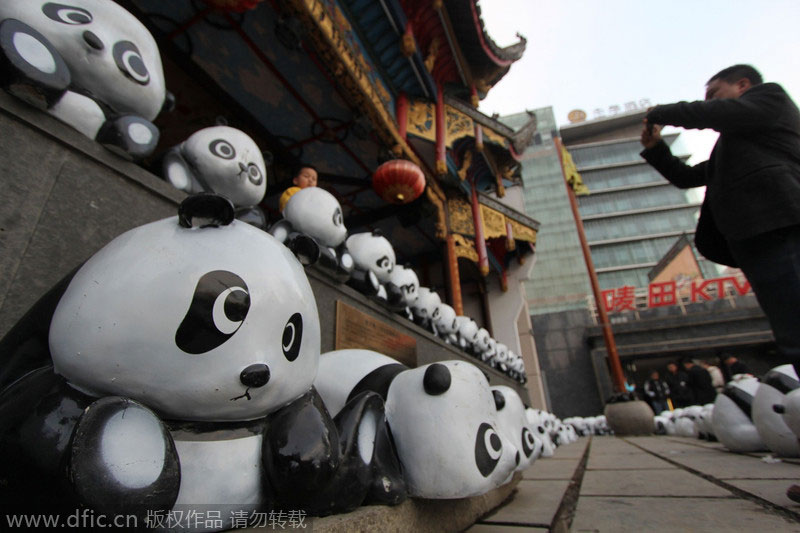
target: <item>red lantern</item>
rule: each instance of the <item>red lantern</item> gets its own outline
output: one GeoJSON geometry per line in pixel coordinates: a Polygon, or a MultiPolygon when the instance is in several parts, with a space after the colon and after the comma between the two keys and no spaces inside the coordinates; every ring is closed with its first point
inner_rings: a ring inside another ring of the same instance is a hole
{"type": "Polygon", "coordinates": [[[406,204],[416,199],[423,193],[425,186],[425,177],[421,169],[412,162],[400,159],[385,162],[377,168],[373,175],[372,182],[374,190],[387,202],[395,204],[406,204]]]}
{"type": "Polygon", "coordinates": [[[245,11],[254,9],[262,0],[205,0],[206,4],[210,7],[220,10],[227,11],[233,11],[241,13],[245,11]]]}

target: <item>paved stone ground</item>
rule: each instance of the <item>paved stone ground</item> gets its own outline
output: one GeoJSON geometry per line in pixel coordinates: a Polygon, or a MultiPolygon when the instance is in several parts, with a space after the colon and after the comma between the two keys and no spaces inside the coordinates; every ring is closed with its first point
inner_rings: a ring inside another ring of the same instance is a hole
{"type": "Polygon", "coordinates": [[[694,439],[664,436],[644,437],[591,437],[557,449],[554,457],[540,459],[526,471],[514,494],[503,506],[479,520],[467,533],[519,533],[527,531],[584,532],[722,532],[757,531],[800,532],[800,505],[784,496],[790,484],[800,483],[800,459],[783,459],[774,463],[767,454],[735,454],[727,451],[722,445],[694,439]]]}

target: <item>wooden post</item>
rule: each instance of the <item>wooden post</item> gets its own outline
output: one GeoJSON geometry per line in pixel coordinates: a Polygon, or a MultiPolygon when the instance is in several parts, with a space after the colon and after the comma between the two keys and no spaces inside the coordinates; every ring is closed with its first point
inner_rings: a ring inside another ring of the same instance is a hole
{"type": "Polygon", "coordinates": [[[484,233],[477,192],[477,184],[474,178],[471,181],[471,190],[472,188],[471,203],[475,236],[475,245],[478,256],[478,264],[479,270],[482,276],[487,276],[489,272],[489,264],[484,233]]]}
{"type": "Polygon", "coordinates": [[[625,392],[625,379],[619,358],[611,326],[601,293],[599,283],[593,263],[589,246],[573,189],[567,182],[562,159],[562,147],[560,138],[553,137],[554,142],[561,168],[571,207],[589,276],[594,296],[596,306],[602,329],[613,381],[616,391],[621,393],[625,392]]]}
{"type": "Polygon", "coordinates": [[[405,140],[407,141],[407,121],[409,106],[408,98],[405,92],[399,92],[396,102],[396,115],[398,131],[399,135],[405,140]]]}
{"type": "Polygon", "coordinates": [[[460,276],[458,268],[458,260],[455,249],[455,239],[453,233],[448,233],[446,237],[445,255],[446,259],[450,295],[451,299],[450,304],[458,315],[463,315],[463,303],[461,291],[460,276]]]}
{"type": "Polygon", "coordinates": [[[435,145],[436,163],[435,161],[436,172],[439,176],[447,173],[446,158],[446,120],[443,96],[443,89],[441,85],[437,83],[437,95],[435,109],[435,145]]]}

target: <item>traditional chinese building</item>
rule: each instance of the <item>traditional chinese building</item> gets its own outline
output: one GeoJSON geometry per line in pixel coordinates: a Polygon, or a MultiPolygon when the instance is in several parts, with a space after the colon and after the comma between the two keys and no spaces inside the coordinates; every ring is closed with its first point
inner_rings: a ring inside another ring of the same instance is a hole
{"type": "MultiPolygon", "coordinates": [[[[303,161],[317,166],[321,185],[339,199],[349,233],[380,229],[395,247],[399,263],[410,263],[418,273],[421,285],[433,288],[460,313],[471,317],[524,358],[530,379],[531,401],[541,407],[543,402],[527,306],[519,286],[528,273],[540,223],[525,214],[519,160],[537,130],[534,118],[514,129],[477,111],[478,103],[522,55],[526,40],[504,48],[496,46],[483,25],[477,0],[428,1],[418,0],[291,0],[286,2],[249,0],[120,0],[155,36],[161,51],[168,89],[177,97],[175,110],[156,119],[162,136],[154,157],[143,163],[158,174],[158,155],[199,129],[222,122],[247,132],[269,156],[268,193],[261,206],[271,221],[278,220],[277,199],[291,183],[291,169],[303,161]],[[371,178],[377,166],[391,159],[407,159],[423,169],[426,190],[421,197],[407,203],[388,203],[373,190],[371,178]]],[[[3,330],[33,296],[18,295],[14,311],[9,310],[3,330]]]]}

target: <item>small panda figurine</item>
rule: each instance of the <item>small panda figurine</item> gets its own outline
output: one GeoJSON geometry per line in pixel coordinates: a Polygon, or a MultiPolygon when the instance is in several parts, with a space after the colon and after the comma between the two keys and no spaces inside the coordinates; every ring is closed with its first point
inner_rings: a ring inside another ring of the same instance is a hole
{"type": "Polygon", "coordinates": [[[331,413],[336,413],[348,399],[365,390],[378,391],[386,401],[386,420],[393,438],[410,496],[421,498],[443,499],[464,498],[482,494],[499,486],[507,480],[522,459],[514,444],[498,433],[498,419],[494,399],[486,376],[474,365],[461,361],[446,361],[410,369],[387,356],[368,350],[347,349],[322,354],[315,385],[331,413]]]}
{"type": "Polygon", "coordinates": [[[378,229],[373,231],[353,234],[346,239],[346,246],[353,258],[355,265],[348,284],[352,286],[364,294],[371,296],[383,295],[377,298],[390,307],[397,307],[402,299],[402,294],[399,288],[390,282],[390,278],[396,263],[396,258],[394,250],[391,244],[378,229]]]}
{"type": "Polygon", "coordinates": [[[435,335],[437,334],[435,323],[438,317],[439,307],[441,303],[441,298],[436,292],[426,287],[419,287],[417,300],[411,305],[411,309],[415,323],[430,331],[435,335]]]}
{"type": "Polygon", "coordinates": [[[447,344],[456,345],[458,342],[457,330],[458,332],[458,324],[456,320],[456,314],[454,309],[449,305],[445,303],[439,303],[437,317],[434,321],[437,333],[447,344]]]}
{"type": "Polygon", "coordinates": [[[398,311],[409,319],[413,321],[413,316],[411,308],[419,297],[419,281],[417,275],[410,266],[396,265],[390,274],[390,283],[398,287],[402,295],[400,303],[401,307],[398,311]]]}
{"type": "Polygon", "coordinates": [[[270,227],[269,233],[290,248],[304,265],[317,264],[326,274],[340,282],[346,282],[356,265],[345,244],[347,233],[340,204],[332,194],[320,187],[306,187],[293,194],[286,204],[283,213],[284,218],[270,227]]]}
{"type": "Polygon", "coordinates": [[[169,150],[164,156],[162,165],[163,177],[175,187],[188,193],[212,192],[227,197],[238,208],[255,206],[263,200],[266,191],[267,173],[263,155],[253,139],[241,130],[223,125],[219,125],[198,130],[183,142],[169,150]]]}
{"type": "Polygon", "coordinates": [[[473,346],[474,356],[484,362],[490,360],[490,356],[489,352],[491,335],[484,327],[479,327],[473,346]]]}
{"type": "Polygon", "coordinates": [[[165,511],[184,504],[210,505],[228,515],[228,510],[256,510],[281,505],[318,514],[349,510],[361,504],[369,492],[377,463],[385,481],[383,501],[406,492],[390,446],[377,444],[376,431],[383,419],[383,400],[373,392],[355,397],[332,420],[312,385],[319,362],[320,328],[314,296],[301,265],[289,251],[269,235],[234,219],[232,203],[216,195],[189,196],[180,206],[179,216],[138,227],[114,239],[86,262],[72,278],[52,316],[49,331],[50,366],[39,367],[0,392],[0,451],[5,459],[0,466],[2,501],[32,501],[81,505],[105,513],[124,514],[144,509],[165,511]]]}
{"type": "Polygon", "coordinates": [[[473,349],[478,333],[479,327],[475,321],[468,317],[459,315],[455,318],[458,324],[458,333],[459,339],[458,344],[461,349],[468,353],[473,353],[473,349]]]}
{"type": "Polygon", "coordinates": [[[782,457],[800,457],[800,444],[797,437],[786,424],[782,415],[774,411],[774,404],[782,405],[786,395],[800,387],[800,382],[793,365],[787,364],[773,368],[763,376],[754,398],[752,408],[752,419],[762,440],[769,450],[782,457]]]}
{"type": "Polygon", "coordinates": [[[533,428],[534,434],[542,443],[541,457],[548,458],[553,456],[555,452],[555,446],[553,442],[549,431],[547,428],[547,422],[546,414],[540,410],[531,408],[525,408],[525,415],[529,425],[533,428]]]}
{"type": "Polygon", "coordinates": [[[522,453],[521,460],[516,469],[518,471],[524,470],[536,460],[542,451],[542,440],[535,436],[535,431],[529,426],[525,411],[525,407],[518,393],[512,388],[505,386],[493,386],[491,389],[495,399],[495,403],[498,413],[498,431],[517,447],[522,453]]]}
{"type": "Polygon", "coordinates": [[[505,344],[501,343],[497,343],[495,356],[493,359],[492,363],[494,367],[505,373],[508,369],[509,357],[509,349],[505,344]]]}
{"type": "Polygon", "coordinates": [[[133,15],[111,0],[66,0],[62,3],[33,0],[17,1],[7,0],[0,3],[0,82],[5,90],[44,110],[84,134],[127,158],[138,159],[150,155],[158,144],[159,132],[152,122],[163,108],[170,108],[174,99],[167,93],[159,50],[151,34],[133,15]]]}

